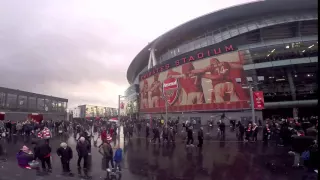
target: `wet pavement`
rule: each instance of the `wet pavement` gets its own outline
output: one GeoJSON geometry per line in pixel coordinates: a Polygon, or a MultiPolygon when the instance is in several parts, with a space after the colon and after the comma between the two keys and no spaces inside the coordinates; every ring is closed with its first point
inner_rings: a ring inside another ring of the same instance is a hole
{"type": "MultiPolygon", "coordinates": [[[[114,138],[115,140],[112,144],[119,143],[123,150],[122,174],[121,179],[124,180],[287,180],[316,179],[316,174],[307,173],[305,169],[296,169],[292,168],[293,158],[288,155],[289,149],[284,147],[277,147],[272,145],[264,146],[261,142],[253,143],[247,143],[232,141],[205,141],[202,151],[195,147],[186,149],[183,141],[178,139],[175,145],[166,145],[153,144],[144,138],[133,137],[130,141],[124,142],[122,135],[118,138],[114,138]]],[[[21,147],[25,144],[32,148],[29,142],[24,143],[21,137],[13,137],[8,140],[0,140],[6,151],[7,162],[0,162],[0,180],[52,180],[57,178],[62,179],[83,179],[83,176],[78,176],[76,163],[77,157],[75,149],[76,143],[75,139],[71,136],[66,135],[65,137],[56,137],[50,141],[53,156],[52,160],[53,172],[45,176],[37,176],[35,170],[29,170],[18,168],[15,155],[21,147]],[[59,145],[62,141],[66,141],[74,152],[74,157],[71,162],[71,168],[75,175],[74,177],[66,177],[61,175],[61,168],[60,161],[55,152],[59,145]]],[[[106,174],[101,169],[101,156],[98,152],[97,148],[92,146],[91,167],[89,173],[92,179],[104,179],[106,174]]]]}

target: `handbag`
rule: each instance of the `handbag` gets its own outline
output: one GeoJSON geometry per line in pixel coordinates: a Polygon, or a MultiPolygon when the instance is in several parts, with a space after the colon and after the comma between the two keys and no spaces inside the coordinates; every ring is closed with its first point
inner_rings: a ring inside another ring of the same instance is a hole
{"type": "Polygon", "coordinates": [[[6,137],[6,133],[4,131],[1,135],[2,137],[6,137]]]}
{"type": "Polygon", "coordinates": [[[37,161],[31,161],[33,162],[29,162],[28,165],[29,165],[31,169],[35,169],[40,167],[40,163],[37,161]]]}

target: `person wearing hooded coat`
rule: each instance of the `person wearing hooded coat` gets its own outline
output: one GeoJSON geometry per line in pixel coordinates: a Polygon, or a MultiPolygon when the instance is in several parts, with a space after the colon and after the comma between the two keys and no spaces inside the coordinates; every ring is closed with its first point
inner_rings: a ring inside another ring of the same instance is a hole
{"type": "Polygon", "coordinates": [[[29,163],[33,161],[34,157],[33,153],[32,152],[27,146],[23,146],[22,149],[20,149],[16,156],[18,163],[19,166],[23,168],[30,168],[29,163]]]}
{"type": "Polygon", "coordinates": [[[80,137],[80,138],[77,144],[76,149],[78,153],[78,162],[77,160],[78,169],[82,167],[81,166],[80,164],[82,159],[84,160],[83,167],[85,169],[89,168],[88,167],[89,156],[91,152],[91,149],[89,144],[84,137],[80,137]]]}
{"type": "Polygon", "coordinates": [[[47,142],[43,139],[41,139],[32,143],[36,144],[35,145],[34,150],[34,160],[39,159],[41,162],[42,167],[43,171],[47,171],[50,172],[52,171],[51,162],[51,148],[47,142]]]}
{"type": "Polygon", "coordinates": [[[69,175],[73,175],[72,174],[70,170],[70,161],[73,157],[73,152],[71,148],[64,142],[63,141],[60,145],[60,146],[57,150],[57,155],[60,157],[63,171],[63,173],[69,173],[69,175]]]}

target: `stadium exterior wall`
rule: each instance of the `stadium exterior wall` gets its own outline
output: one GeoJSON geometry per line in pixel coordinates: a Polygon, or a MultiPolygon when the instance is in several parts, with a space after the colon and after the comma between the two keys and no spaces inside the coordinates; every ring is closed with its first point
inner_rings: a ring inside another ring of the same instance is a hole
{"type": "MultiPolygon", "coordinates": [[[[140,92],[146,80],[152,85],[154,76],[158,76],[159,80],[162,82],[170,71],[175,71],[182,72],[181,67],[192,61],[194,68],[202,61],[211,57],[229,56],[228,53],[237,52],[239,55],[239,61],[244,71],[244,76],[251,77],[257,84],[257,76],[265,76],[267,81],[260,85],[254,86],[255,90],[260,90],[264,92],[265,98],[265,107],[271,109],[288,107],[292,108],[295,113],[298,107],[302,107],[315,106],[317,89],[318,44],[317,9],[314,5],[315,1],[311,0],[303,1],[305,3],[299,8],[297,0],[284,0],[274,1],[272,0],[268,2],[254,2],[255,6],[267,4],[277,5],[278,3],[293,2],[290,12],[285,6],[282,13],[279,7],[276,8],[278,12],[274,13],[272,17],[262,17],[263,21],[259,21],[259,16],[257,12],[255,15],[256,20],[246,22],[232,30],[231,26],[222,31],[223,27],[219,29],[219,34],[213,34],[200,39],[199,46],[195,45],[191,49],[187,50],[183,47],[186,45],[178,45],[174,49],[167,40],[170,57],[165,54],[157,54],[154,61],[150,61],[152,51],[145,52],[145,49],[138,54],[129,67],[127,75],[129,82],[135,84],[140,83],[140,92]],[[147,66],[152,67],[146,71],[147,66]],[[301,88],[301,82],[305,86],[301,88]],[[296,14],[291,13],[295,10],[296,14]],[[140,65],[136,64],[140,61],[140,65]]],[[[217,116],[223,112],[228,114],[225,116],[238,120],[250,119],[249,104],[237,107],[229,108],[219,108],[213,107],[198,109],[186,109],[169,107],[169,117],[175,117],[186,118],[197,117],[206,120],[217,116]]],[[[146,118],[163,116],[165,111],[163,105],[160,108],[151,110],[140,108],[140,116],[146,118]]],[[[164,34],[153,42],[149,44],[146,48],[162,49],[166,46],[161,39],[166,38],[167,34],[164,34]]],[[[208,19],[208,16],[212,17],[215,13],[198,18],[191,23],[196,24],[196,20],[201,24],[206,24],[200,19],[208,19]]],[[[256,112],[256,120],[262,119],[262,111],[256,112]]],[[[184,24],[167,33],[170,34],[180,29],[184,24]]],[[[237,7],[246,9],[247,5],[237,7]]],[[[208,27],[213,22],[207,22],[208,27]]],[[[199,40],[192,40],[193,44],[199,40]]],[[[139,96],[141,97],[143,93],[139,92],[139,96]]],[[[140,100],[142,106],[144,100],[140,100]]],[[[275,11],[270,9],[270,13],[275,11]]],[[[229,24],[226,20],[225,24],[229,24]]],[[[195,27],[189,26],[191,29],[195,27]]],[[[244,102],[248,100],[244,98],[244,102]]]]}

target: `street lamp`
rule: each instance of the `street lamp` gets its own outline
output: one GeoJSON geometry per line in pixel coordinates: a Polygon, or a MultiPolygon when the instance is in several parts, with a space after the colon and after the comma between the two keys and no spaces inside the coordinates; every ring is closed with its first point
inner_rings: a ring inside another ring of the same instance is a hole
{"type": "MultiPolygon", "coordinates": [[[[121,98],[126,98],[127,96],[118,95],[118,120],[120,124],[120,116],[121,102],[121,98]]],[[[130,115],[130,119],[131,121],[131,117],[130,115]]]]}
{"type": "Polygon", "coordinates": [[[163,94],[162,98],[164,99],[165,103],[165,127],[167,127],[168,113],[168,102],[167,97],[163,94]]]}
{"type": "Polygon", "coordinates": [[[257,76],[258,80],[258,82],[253,82],[253,81],[252,77],[246,77],[247,81],[247,83],[241,83],[241,78],[236,78],[236,82],[240,84],[244,87],[245,87],[249,88],[250,96],[251,108],[252,116],[252,120],[254,123],[255,119],[255,115],[254,100],[253,87],[259,84],[263,81],[264,81],[264,76],[257,76]]]}

